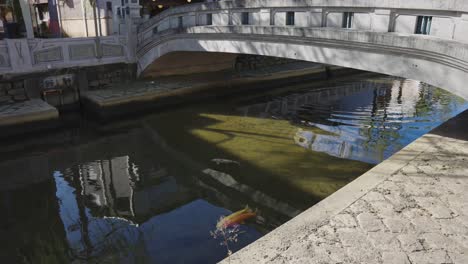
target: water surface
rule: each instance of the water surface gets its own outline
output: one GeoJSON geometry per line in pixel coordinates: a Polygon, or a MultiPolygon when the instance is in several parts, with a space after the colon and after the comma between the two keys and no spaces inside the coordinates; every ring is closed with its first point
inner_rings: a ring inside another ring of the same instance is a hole
{"type": "Polygon", "coordinates": [[[222,238],[210,235],[220,217],[248,206],[258,210],[258,218],[241,225],[237,231],[237,241],[228,242],[229,250],[235,252],[334,192],[425,133],[468,107],[463,100],[442,90],[414,81],[389,78],[376,78],[351,81],[303,84],[300,88],[287,87],[266,93],[189,105],[104,126],[83,122],[82,126],[35,138],[32,147],[28,141],[6,144],[1,153],[0,171],[3,183],[0,188],[1,232],[0,255],[4,263],[215,263],[228,255],[222,238]]]}

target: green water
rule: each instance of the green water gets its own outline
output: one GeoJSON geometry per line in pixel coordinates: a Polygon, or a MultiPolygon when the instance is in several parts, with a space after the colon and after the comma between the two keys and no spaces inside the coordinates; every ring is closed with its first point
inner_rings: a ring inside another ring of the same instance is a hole
{"type": "Polygon", "coordinates": [[[350,81],[340,81],[304,84],[299,87],[287,87],[266,93],[225,98],[183,106],[175,106],[165,111],[105,125],[82,121],[81,125],[31,139],[2,143],[0,168],[3,183],[0,188],[1,234],[0,256],[3,263],[213,263],[227,257],[227,249],[220,239],[210,235],[220,217],[248,206],[258,210],[258,217],[239,226],[238,240],[229,243],[230,250],[237,251],[334,192],[430,130],[468,107],[463,100],[442,90],[413,81],[388,78],[375,78],[350,81]]]}

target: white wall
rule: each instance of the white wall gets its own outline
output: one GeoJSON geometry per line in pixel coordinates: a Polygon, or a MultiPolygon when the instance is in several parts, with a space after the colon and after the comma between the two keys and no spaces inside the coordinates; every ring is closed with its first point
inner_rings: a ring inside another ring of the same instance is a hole
{"type": "Polygon", "coordinates": [[[314,10],[312,11],[311,11],[309,15],[310,15],[310,27],[321,27],[322,23],[322,14],[321,10],[314,10]]]}
{"type": "Polygon", "coordinates": [[[396,18],[394,31],[399,33],[414,34],[415,32],[417,16],[413,15],[398,15],[396,18]]]}
{"type": "MultiPolygon", "coordinates": [[[[226,12],[214,13],[213,12],[212,19],[213,25],[228,25],[229,23],[229,15],[227,11],[226,12]]],[[[206,15],[205,18],[206,20],[206,15]]]]}
{"type": "Polygon", "coordinates": [[[306,12],[295,12],[295,25],[299,27],[308,27],[309,25],[309,17],[310,13],[306,12]]]}
{"type": "Polygon", "coordinates": [[[242,13],[240,12],[233,12],[232,15],[232,24],[235,25],[242,25],[242,13]]]}
{"type": "Polygon", "coordinates": [[[371,17],[372,21],[372,31],[381,32],[387,32],[389,28],[390,18],[390,10],[375,10],[371,17]]]}
{"type": "MultiPolygon", "coordinates": [[[[431,26],[430,35],[431,35],[443,38],[450,39],[452,38],[454,32],[454,28],[455,24],[454,23],[453,18],[447,17],[433,17],[431,26]]],[[[465,34],[468,35],[468,31],[466,31],[465,34]]]]}
{"type": "Polygon", "coordinates": [[[286,12],[276,12],[274,16],[274,24],[277,26],[285,26],[286,24],[286,12]]]}
{"type": "Polygon", "coordinates": [[[371,15],[368,13],[354,13],[353,21],[352,23],[352,27],[353,29],[366,30],[370,30],[371,28],[371,15]]]}
{"type": "Polygon", "coordinates": [[[463,15],[460,19],[455,27],[454,34],[454,39],[460,41],[467,42],[468,44],[468,33],[467,35],[468,29],[468,15],[463,15]]]}
{"type": "Polygon", "coordinates": [[[188,15],[184,15],[183,18],[183,26],[185,27],[189,27],[196,26],[196,19],[195,14],[190,14],[188,15]]]}
{"type": "Polygon", "coordinates": [[[251,24],[258,25],[266,26],[270,25],[270,10],[268,9],[263,9],[259,11],[258,12],[252,13],[252,17],[251,24]]]}
{"type": "Polygon", "coordinates": [[[326,25],[327,27],[340,28],[342,27],[343,13],[341,12],[332,12],[327,14],[326,23],[326,25]]]}

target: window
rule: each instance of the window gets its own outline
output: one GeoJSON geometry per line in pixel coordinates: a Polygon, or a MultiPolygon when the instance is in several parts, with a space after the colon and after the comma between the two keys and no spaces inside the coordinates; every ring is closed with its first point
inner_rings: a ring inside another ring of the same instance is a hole
{"type": "Polygon", "coordinates": [[[352,28],[352,24],[354,13],[352,12],[344,12],[343,15],[342,28],[352,28]]]}
{"type": "Polygon", "coordinates": [[[212,14],[210,13],[206,15],[206,24],[208,25],[212,25],[213,21],[212,23],[212,14]]]}
{"type": "Polygon", "coordinates": [[[242,12],[242,16],[241,19],[242,25],[249,25],[249,13],[247,12],[242,12]]]}
{"type": "Polygon", "coordinates": [[[107,11],[112,12],[112,2],[106,2],[106,7],[107,11]]]}
{"type": "Polygon", "coordinates": [[[286,12],[286,25],[292,26],[295,25],[295,13],[293,12],[286,12]]]}
{"type": "Polygon", "coordinates": [[[158,32],[158,27],[157,26],[153,28],[153,34],[157,34],[158,32]]]}
{"type": "Polygon", "coordinates": [[[418,16],[417,18],[415,34],[420,34],[429,35],[430,33],[432,18],[432,16],[418,16]]]}

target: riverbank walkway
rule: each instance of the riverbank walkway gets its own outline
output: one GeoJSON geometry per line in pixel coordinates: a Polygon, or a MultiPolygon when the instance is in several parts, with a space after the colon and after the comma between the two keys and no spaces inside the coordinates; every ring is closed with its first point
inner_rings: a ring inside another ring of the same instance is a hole
{"type": "Polygon", "coordinates": [[[457,263],[464,264],[468,263],[468,110],[420,138],[335,193],[247,247],[224,260],[224,263],[410,263],[457,263]]]}

